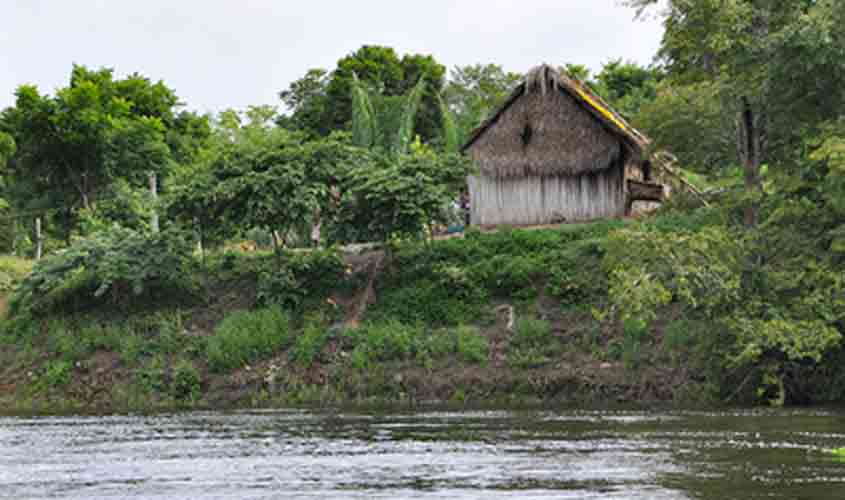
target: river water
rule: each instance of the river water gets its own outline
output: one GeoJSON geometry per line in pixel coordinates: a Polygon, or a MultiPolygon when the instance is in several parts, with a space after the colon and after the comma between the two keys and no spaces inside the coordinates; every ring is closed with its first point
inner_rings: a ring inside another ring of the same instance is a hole
{"type": "Polygon", "coordinates": [[[0,498],[144,499],[397,498],[470,498],[721,499],[845,499],[845,464],[826,452],[832,448],[845,447],[845,410],[805,410],[704,412],[562,411],[437,411],[380,413],[301,411],[187,413],[149,416],[0,417],[0,498]]]}

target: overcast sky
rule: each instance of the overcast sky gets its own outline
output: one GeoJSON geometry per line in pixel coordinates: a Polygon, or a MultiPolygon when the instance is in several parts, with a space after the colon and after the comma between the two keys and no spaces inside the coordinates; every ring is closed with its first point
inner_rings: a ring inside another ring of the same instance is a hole
{"type": "Polygon", "coordinates": [[[597,69],[610,58],[621,58],[648,65],[656,51],[662,31],[659,22],[635,20],[633,11],[619,5],[619,0],[253,0],[0,0],[0,109],[14,103],[13,91],[21,83],[34,83],[45,93],[67,84],[72,64],[113,67],[120,76],[136,71],[154,80],[164,80],[191,109],[206,112],[257,104],[279,104],[277,93],[312,67],[333,68],[337,60],[365,43],[392,46],[400,53],[428,53],[447,66],[494,62],[512,71],[523,72],[538,63],[579,63],[597,69]]]}

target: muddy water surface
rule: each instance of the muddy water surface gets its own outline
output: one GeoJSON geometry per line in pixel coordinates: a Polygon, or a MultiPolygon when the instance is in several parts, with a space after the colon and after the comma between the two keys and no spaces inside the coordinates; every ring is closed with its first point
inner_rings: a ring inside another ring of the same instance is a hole
{"type": "Polygon", "coordinates": [[[238,499],[301,498],[468,498],[725,499],[845,499],[845,464],[824,451],[845,446],[845,410],[824,410],[697,412],[563,411],[486,411],[389,413],[285,411],[277,412],[195,413],[149,416],[0,418],[0,498],[157,499],[229,498],[238,499]]]}

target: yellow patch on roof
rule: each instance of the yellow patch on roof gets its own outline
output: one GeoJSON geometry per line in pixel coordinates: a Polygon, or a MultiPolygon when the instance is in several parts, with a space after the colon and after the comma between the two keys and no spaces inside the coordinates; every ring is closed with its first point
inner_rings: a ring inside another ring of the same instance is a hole
{"type": "Polygon", "coordinates": [[[586,92],[577,85],[574,86],[574,87],[579,96],[589,104],[597,111],[617,126],[621,131],[629,132],[628,128],[622,121],[617,118],[615,114],[610,111],[602,105],[586,92]]]}

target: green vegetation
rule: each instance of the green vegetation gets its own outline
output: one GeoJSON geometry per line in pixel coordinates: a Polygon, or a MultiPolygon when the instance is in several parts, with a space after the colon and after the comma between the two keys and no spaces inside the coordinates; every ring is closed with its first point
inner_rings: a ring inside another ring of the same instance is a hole
{"type": "Polygon", "coordinates": [[[280,307],[274,306],[253,311],[239,311],[227,316],[208,339],[207,356],[209,368],[219,372],[239,368],[249,363],[263,359],[288,346],[292,340],[289,317],[280,307]]]}
{"type": "MultiPolygon", "coordinates": [[[[436,229],[459,222],[451,207],[474,167],[455,150],[471,129],[504,100],[519,77],[492,63],[456,68],[449,74],[432,56],[399,55],[389,47],[365,46],[340,60],[334,70],[312,70],[280,94],[288,114],[265,105],[204,117],[180,110],[178,96],[164,84],[136,74],[118,80],[112,71],[73,67],[68,85],[49,95],[21,85],[14,106],[0,112],[0,251],[15,256],[0,259],[0,401],[143,408],[161,405],[321,403],[354,399],[514,400],[525,397],[594,400],[660,399],[781,404],[841,401],[845,394],[845,127],[841,115],[845,105],[845,12],[835,0],[764,2],[733,0],[722,2],[667,1],[666,30],[655,68],[613,59],[593,76],[583,65],[559,63],[679,159],[682,176],[705,192],[694,197],[678,190],[660,210],[642,219],[603,221],[538,230],[467,230],[462,238],[436,239],[436,229]],[[34,215],[42,222],[42,239],[35,242],[34,215]],[[150,173],[156,175],[157,199],[149,194],[150,173]],[[39,243],[46,257],[31,265],[39,243]],[[360,252],[348,244],[377,242],[360,252]]],[[[629,0],[639,10],[649,10],[657,0],[629,0]]]]}
{"type": "Polygon", "coordinates": [[[18,283],[24,279],[30,272],[34,262],[25,259],[9,256],[0,256],[0,294],[12,291],[18,283]]]}

